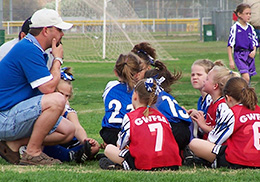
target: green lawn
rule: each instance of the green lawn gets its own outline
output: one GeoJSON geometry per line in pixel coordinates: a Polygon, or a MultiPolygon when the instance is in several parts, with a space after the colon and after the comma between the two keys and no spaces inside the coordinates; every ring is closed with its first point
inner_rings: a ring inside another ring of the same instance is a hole
{"type": "MultiPolygon", "coordinates": [[[[87,162],[83,165],[79,165],[74,163],[65,163],[59,166],[45,167],[47,166],[17,166],[11,165],[0,159],[1,168],[0,173],[0,181],[219,181],[260,181],[260,170],[231,170],[223,168],[214,170],[201,167],[188,167],[182,166],[179,171],[174,172],[170,171],[156,172],[132,171],[109,171],[101,170],[98,165],[98,161],[91,161],[87,162]]],[[[79,118],[81,123],[86,130],[89,137],[94,138],[100,142],[99,130],[101,129],[101,121],[104,113],[102,95],[105,86],[108,81],[116,79],[113,72],[114,62],[99,62],[95,63],[81,62],[65,62],[63,66],[69,66],[73,68],[73,72],[76,80],[73,82],[74,92],[74,97],[71,102],[72,107],[78,111],[79,118]]],[[[190,83],[190,68],[192,63],[198,59],[208,58],[214,61],[221,59],[227,64],[228,60],[226,49],[226,42],[199,42],[162,42],[161,45],[175,58],[179,59],[175,61],[165,61],[169,69],[173,71],[174,69],[181,70],[183,74],[182,79],[174,85],[172,93],[175,97],[179,104],[184,106],[189,109],[196,107],[196,103],[199,96],[199,92],[193,89],[190,83]]],[[[260,92],[259,75],[255,75],[252,80],[252,85],[255,87],[258,97],[260,92]]],[[[256,59],[257,70],[260,74],[259,61],[259,53],[256,59]]],[[[69,54],[69,49],[66,53],[69,54]]]]}

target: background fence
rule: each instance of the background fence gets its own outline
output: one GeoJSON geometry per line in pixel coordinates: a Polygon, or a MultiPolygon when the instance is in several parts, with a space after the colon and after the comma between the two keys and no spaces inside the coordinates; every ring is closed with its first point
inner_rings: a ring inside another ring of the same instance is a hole
{"type": "Polygon", "coordinates": [[[113,60],[120,53],[129,51],[135,43],[142,41],[147,41],[152,42],[157,51],[167,59],[170,59],[166,52],[162,51],[156,41],[175,41],[176,36],[177,41],[204,40],[208,41],[217,40],[227,40],[229,29],[232,24],[232,12],[240,1],[236,0],[58,0],[0,0],[3,1],[3,22],[2,27],[6,35],[5,39],[8,40],[17,36],[23,21],[33,14],[36,10],[44,7],[58,10],[63,19],[74,24],[73,28],[65,33],[65,37],[70,45],[68,48],[75,49],[75,55],[71,55],[70,59],[75,60],[98,59],[102,56],[102,52],[108,52],[112,56],[103,56],[113,60]],[[104,35],[101,35],[105,27],[106,31],[106,46],[104,46],[104,35]],[[104,24],[104,1],[106,4],[106,24],[104,24]],[[78,52],[79,48],[85,51],[84,55],[78,52]],[[170,40],[170,36],[175,38],[170,40]],[[91,54],[91,58],[88,58],[91,54]]]}

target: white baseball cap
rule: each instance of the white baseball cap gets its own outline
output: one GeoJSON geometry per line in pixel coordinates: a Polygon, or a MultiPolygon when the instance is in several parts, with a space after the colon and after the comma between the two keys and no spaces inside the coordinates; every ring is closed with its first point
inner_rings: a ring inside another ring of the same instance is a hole
{"type": "Polygon", "coordinates": [[[55,10],[51,9],[44,8],[44,9],[39,10],[34,13],[31,18],[31,21],[30,28],[36,28],[49,27],[54,26],[60,29],[65,30],[70,29],[73,25],[74,24],[64,22],[60,16],[55,10]]]}

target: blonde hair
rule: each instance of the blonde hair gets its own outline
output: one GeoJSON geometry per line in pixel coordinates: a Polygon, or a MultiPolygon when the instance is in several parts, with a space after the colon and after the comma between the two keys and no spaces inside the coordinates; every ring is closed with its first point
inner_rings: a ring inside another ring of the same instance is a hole
{"type": "Polygon", "coordinates": [[[257,105],[258,101],[257,96],[255,92],[255,89],[251,87],[250,88],[248,84],[243,78],[239,77],[234,77],[236,78],[230,78],[227,82],[223,90],[223,95],[227,95],[232,97],[233,98],[238,102],[240,102],[246,107],[251,110],[255,110],[255,106],[257,105]]]}
{"type": "Polygon", "coordinates": [[[207,59],[198,59],[200,60],[196,60],[192,65],[192,66],[197,65],[203,67],[206,73],[207,73],[213,68],[214,64],[211,60],[207,59]]]}
{"type": "Polygon", "coordinates": [[[152,91],[150,92],[147,91],[145,84],[145,81],[148,79],[142,79],[136,84],[134,92],[135,91],[137,93],[140,100],[138,101],[141,103],[147,105],[147,107],[143,113],[146,118],[149,114],[149,108],[157,102],[157,95],[155,93],[157,85],[156,81],[153,78],[153,84],[152,91]]]}
{"type": "Polygon", "coordinates": [[[210,70],[215,72],[213,79],[214,82],[217,83],[221,91],[222,92],[225,85],[228,80],[233,77],[240,77],[240,74],[236,72],[230,70],[224,66],[220,66],[216,65],[211,69],[213,70],[210,70]]]}
{"type": "Polygon", "coordinates": [[[140,58],[132,53],[130,53],[126,55],[121,54],[116,62],[114,69],[123,82],[127,84],[131,91],[136,83],[136,81],[137,81],[135,77],[136,74],[141,71],[140,65],[141,61],[140,58]]]}

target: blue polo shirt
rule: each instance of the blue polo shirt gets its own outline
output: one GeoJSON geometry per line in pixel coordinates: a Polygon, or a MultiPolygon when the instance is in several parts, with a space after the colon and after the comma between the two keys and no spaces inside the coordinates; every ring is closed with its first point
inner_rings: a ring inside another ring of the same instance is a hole
{"type": "Polygon", "coordinates": [[[41,47],[36,38],[29,33],[27,36],[15,45],[3,59],[0,63],[0,111],[8,110],[20,102],[28,99],[35,96],[42,94],[37,87],[49,81],[53,78],[46,65],[47,65],[48,56],[41,47]]]}

